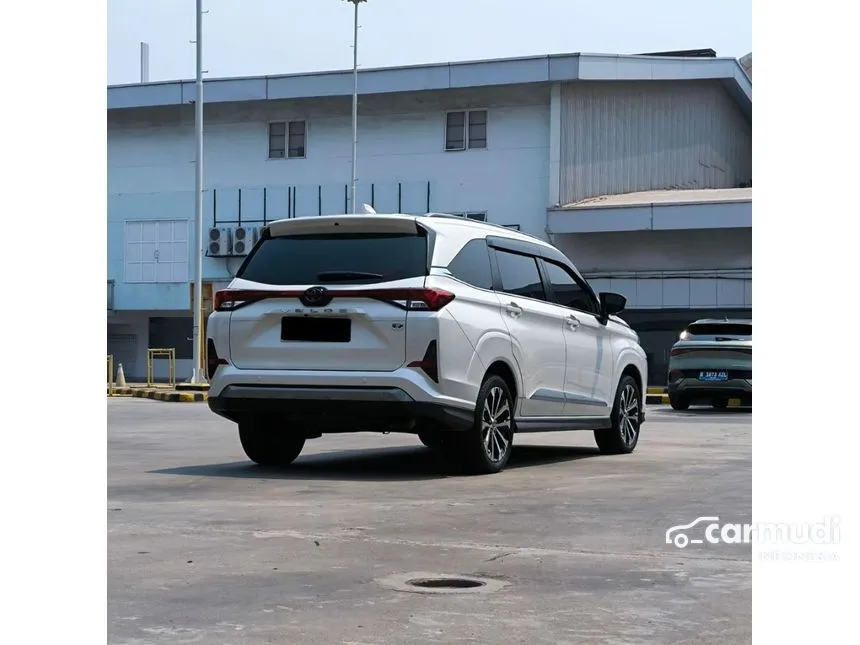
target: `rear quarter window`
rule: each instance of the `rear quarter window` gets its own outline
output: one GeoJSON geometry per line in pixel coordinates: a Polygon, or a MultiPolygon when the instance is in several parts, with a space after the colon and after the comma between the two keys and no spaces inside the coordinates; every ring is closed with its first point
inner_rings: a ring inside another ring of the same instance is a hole
{"type": "Polygon", "coordinates": [[[454,277],[466,283],[479,288],[491,290],[493,285],[489,251],[485,239],[475,239],[466,244],[449,264],[447,268],[454,277]]]}
{"type": "Polygon", "coordinates": [[[264,284],[295,285],[337,283],[342,284],[361,284],[393,281],[427,275],[427,239],[424,235],[363,233],[359,234],[332,234],[284,236],[265,239],[250,255],[235,277],[264,284]]]}

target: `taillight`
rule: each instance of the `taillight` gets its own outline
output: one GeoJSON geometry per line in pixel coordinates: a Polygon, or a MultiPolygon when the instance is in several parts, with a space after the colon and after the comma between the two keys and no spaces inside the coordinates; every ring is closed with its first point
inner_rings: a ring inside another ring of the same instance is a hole
{"type": "Polygon", "coordinates": [[[219,358],[213,341],[211,338],[207,340],[207,353],[206,357],[207,369],[207,375],[208,379],[212,379],[219,365],[226,365],[227,363],[226,359],[219,358]]]}
{"type": "MultiPolygon", "coordinates": [[[[421,311],[438,311],[454,300],[455,294],[441,289],[425,288],[393,289],[340,289],[327,291],[330,298],[369,298],[389,303],[406,310],[421,311]]],[[[256,290],[228,289],[215,292],[213,305],[215,311],[234,311],[244,306],[266,299],[299,298],[305,291],[256,290]]]]}
{"type": "Polygon", "coordinates": [[[423,300],[431,311],[438,311],[455,299],[455,294],[441,289],[421,289],[422,294],[419,299],[423,300]]]}
{"type": "Polygon", "coordinates": [[[439,379],[438,370],[437,342],[434,340],[429,343],[424,356],[421,360],[409,363],[408,367],[412,367],[420,369],[426,373],[433,381],[438,383],[439,379]]]}
{"type": "Polygon", "coordinates": [[[438,311],[454,300],[455,294],[444,290],[428,288],[415,288],[413,289],[390,289],[343,291],[334,292],[334,297],[366,297],[390,303],[407,310],[438,311]]]}
{"type": "Polygon", "coordinates": [[[274,291],[258,290],[229,289],[216,292],[213,299],[213,307],[215,311],[232,311],[245,305],[265,299],[297,297],[303,292],[299,291],[274,291]]]}
{"type": "Polygon", "coordinates": [[[716,352],[723,354],[727,352],[732,352],[748,354],[752,354],[751,348],[744,347],[720,346],[703,347],[698,347],[671,348],[670,352],[670,356],[678,356],[689,353],[716,352]]]}

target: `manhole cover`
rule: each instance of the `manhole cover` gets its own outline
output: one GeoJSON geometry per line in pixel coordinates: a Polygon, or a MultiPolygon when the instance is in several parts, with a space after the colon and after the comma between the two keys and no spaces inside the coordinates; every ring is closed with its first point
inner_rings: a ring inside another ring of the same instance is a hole
{"type": "Polygon", "coordinates": [[[497,591],[507,586],[507,582],[495,579],[464,575],[455,575],[421,572],[395,575],[377,580],[382,585],[395,590],[408,592],[419,593],[453,594],[458,593],[487,593],[497,591]]]}
{"type": "Polygon", "coordinates": [[[408,585],[425,589],[465,589],[476,588],[485,586],[485,582],[474,579],[454,578],[443,577],[441,578],[425,578],[409,580],[405,582],[408,585]]]}

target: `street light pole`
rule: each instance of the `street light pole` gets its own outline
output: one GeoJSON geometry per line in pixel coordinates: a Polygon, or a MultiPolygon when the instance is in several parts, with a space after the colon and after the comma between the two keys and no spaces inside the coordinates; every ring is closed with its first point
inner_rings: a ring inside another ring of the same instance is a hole
{"type": "Polygon", "coordinates": [[[354,4],[353,65],[353,86],[352,109],[352,165],[351,188],[351,208],[352,214],[357,214],[357,148],[358,140],[357,127],[358,105],[358,32],[359,24],[358,20],[359,12],[358,8],[360,2],[366,2],[366,0],[346,0],[354,4]]]}
{"type": "Polygon", "coordinates": [[[191,384],[206,384],[206,377],[202,362],[202,331],[203,325],[202,286],[204,248],[203,243],[203,88],[203,36],[202,32],[203,0],[196,0],[196,80],[195,125],[196,151],[195,160],[195,269],[193,327],[193,367],[191,384]]]}

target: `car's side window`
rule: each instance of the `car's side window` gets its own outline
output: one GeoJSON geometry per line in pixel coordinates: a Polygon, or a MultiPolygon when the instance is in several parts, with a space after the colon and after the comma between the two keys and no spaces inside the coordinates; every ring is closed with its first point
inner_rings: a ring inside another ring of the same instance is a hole
{"type": "Polygon", "coordinates": [[[596,315],[600,315],[600,306],[592,294],[579,280],[564,267],[551,261],[544,260],[544,264],[549,282],[552,289],[551,301],[560,305],[596,315]]]}
{"type": "Polygon", "coordinates": [[[491,290],[493,285],[489,251],[485,239],[475,239],[466,244],[449,264],[447,268],[454,277],[466,283],[479,288],[491,290]]]}
{"type": "Polygon", "coordinates": [[[535,257],[495,249],[495,253],[502,285],[501,291],[509,294],[541,300],[547,300],[535,257]]]}

